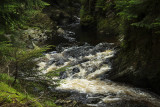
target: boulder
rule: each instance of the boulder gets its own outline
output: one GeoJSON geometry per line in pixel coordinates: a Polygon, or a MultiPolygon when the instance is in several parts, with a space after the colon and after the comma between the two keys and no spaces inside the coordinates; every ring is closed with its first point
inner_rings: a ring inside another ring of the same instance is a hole
{"type": "Polygon", "coordinates": [[[65,34],[65,31],[61,28],[60,27],[57,31],[58,34],[65,34]]]}
{"type": "Polygon", "coordinates": [[[77,67],[75,67],[74,69],[73,67],[72,74],[79,73],[80,71],[81,70],[77,67]]]}

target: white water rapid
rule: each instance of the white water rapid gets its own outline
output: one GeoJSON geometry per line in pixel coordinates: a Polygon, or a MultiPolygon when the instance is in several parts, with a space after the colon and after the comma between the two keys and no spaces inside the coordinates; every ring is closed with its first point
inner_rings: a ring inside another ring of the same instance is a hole
{"type": "Polygon", "coordinates": [[[111,66],[110,59],[114,56],[115,52],[113,44],[105,43],[100,43],[94,47],[87,44],[86,44],[82,46],[77,46],[67,47],[63,48],[61,52],[51,52],[45,55],[45,57],[41,58],[41,62],[37,65],[39,65],[39,69],[44,73],[46,73],[65,67],[64,71],[60,72],[60,77],[56,77],[61,80],[60,85],[55,89],[59,91],[64,91],[76,94],[72,99],[76,99],[89,106],[94,107],[94,106],[99,107],[160,107],[160,99],[149,92],[143,91],[141,89],[135,88],[122,84],[111,81],[106,78],[107,73],[112,69],[112,64],[111,66]]]}

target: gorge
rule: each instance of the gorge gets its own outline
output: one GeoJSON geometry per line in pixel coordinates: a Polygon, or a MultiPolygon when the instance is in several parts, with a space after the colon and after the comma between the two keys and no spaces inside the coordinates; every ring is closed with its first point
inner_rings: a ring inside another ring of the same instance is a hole
{"type": "Polygon", "coordinates": [[[0,22],[0,37],[1,35],[0,44],[0,71],[0,84],[4,84],[8,87],[15,89],[16,91],[5,90],[0,88],[0,106],[4,107],[11,106],[25,106],[29,107],[34,105],[45,107],[56,107],[60,106],[65,107],[159,107],[160,105],[159,89],[160,89],[159,79],[160,73],[160,50],[159,52],[160,44],[159,28],[160,23],[159,16],[160,1],[144,0],[89,0],[48,0],[44,1],[40,0],[32,1],[20,1],[18,5],[18,1],[12,1],[14,5],[2,0],[0,6],[0,22]],[[32,96],[35,98],[29,97],[21,98],[17,93],[22,93],[26,96],[32,96]],[[17,97],[14,96],[10,98],[10,93],[13,95],[17,95],[17,97]],[[48,48],[44,46],[48,44],[48,48]],[[5,98],[8,94],[9,98],[5,98]],[[23,100],[26,102],[23,104],[23,100]]]}

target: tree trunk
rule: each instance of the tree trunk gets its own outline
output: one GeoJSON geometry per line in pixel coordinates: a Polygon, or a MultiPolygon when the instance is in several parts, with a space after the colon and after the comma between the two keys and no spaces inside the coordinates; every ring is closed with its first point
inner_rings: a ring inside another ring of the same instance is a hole
{"type": "Polygon", "coordinates": [[[18,77],[18,64],[17,55],[17,51],[15,51],[15,60],[16,58],[15,65],[15,73],[14,77],[15,75],[14,80],[12,84],[14,86],[18,77]]]}

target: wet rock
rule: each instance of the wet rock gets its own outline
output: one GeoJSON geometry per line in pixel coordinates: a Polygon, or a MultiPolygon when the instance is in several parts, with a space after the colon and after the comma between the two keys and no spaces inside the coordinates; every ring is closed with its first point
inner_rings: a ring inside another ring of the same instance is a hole
{"type": "Polygon", "coordinates": [[[63,52],[63,55],[66,57],[71,56],[69,57],[77,58],[81,56],[86,56],[90,54],[91,53],[87,50],[89,50],[93,48],[92,46],[88,46],[84,47],[85,46],[81,46],[79,47],[73,47],[63,52]]]}
{"type": "Polygon", "coordinates": [[[84,103],[85,105],[87,97],[85,93],[80,93],[74,92],[71,96],[66,99],[68,99],[73,100],[84,103]]]}
{"type": "Polygon", "coordinates": [[[82,79],[84,77],[74,74],[72,77],[72,78],[76,79],[79,78],[77,79],[82,79]]]}
{"type": "Polygon", "coordinates": [[[94,49],[95,50],[101,52],[106,50],[107,46],[104,44],[101,43],[97,45],[96,46],[94,49]]]}
{"type": "Polygon", "coordinates": [[[56,51],[60,53],[66,49],[64,48],[68,48],[68,44],[64,43],[60,43],[57,47],[56,45],[56,51]]]}
{"type": "Polygon", "coordinates": [[[87,72],[86,75],[87,75],[94,72],[95,70],[96,72],[97,67],[95,66],[90,67],[86,68],[87,72]]]}
{"type": "Polygon", "coordinates": [[[58,34],[65,34],[65,31],[61,28],[60,27],[57,31],[58,34]]]}
{"type": "Polygon", "coordinates": [[[68,77],[67,73],[65,72],[67,71],[61,71],[60,74],[60,79],[64,79],[68,77]]]}
{"type": "Polygon", "coordinates": [[[34,47],[32,43],[30,42],[25,42],[28,44],[27,47],[27,48],[32,49],[34,49],[34,47]]]}
{"type": "Polygon", "coordinates": [[[66,100],[58,99],[60,100],[56,100],[55,104],[61,104],[59,105],[64,104],[68,104],[73,102],[70,100],[66,100]]]}
{"type": "Polygon", "coordinates": [[[97,97],[91,97],[87,99],[87,103],[90,104],[97,104],[100,100],[101,102],[101,99],[97,97]]]}
{"type": "Polygon", "coordinates": [[[111,63],[109,59],[110,58],[106,58],[103,62],[103,64],[106,64],[111,65],[111,63]]]}
{"type": "Polygon", "coordinates": [[[83,63],[89,61],[89,59],[88,58],[84,58],[81,60],[77,62],[79,63],[83,63]]]}
{"type": "Polygon", "coordinates": [[[64,65],[65,61],[64,59],[62,59],[58,60],[55,64],[57,66],[64,65]]]}
{"type": "Polygon", "coordinates": [[[77,67],[75,67],[74,69],[73,67],[72,74],[79,73],[80,71],[81,70],[77,67]]]}
{"type": "Polygon", "coordinates": [[[150,105],[143,103],[145,102],[140,102],[128,100],[119,100],[121,101],[107,102],[109,103],[101,102],[98,104],[98,107],[155,107],[152,105],[150,106],[150,105]]]}
{"type": "MultiPolygon", "coordinates": [[[[55,35],[52,37],[53,38],[48,41],[49,42],[52,44],[57,45],[64,43],[70,43],[70,41],[66,38],[63,37],[63,34],[58,34],[60,35],[55,35]],[[62,35],[62,36],[61,37],[61,35],[62,35]]],[[[58,48],[56,46],[56,51],[59,52],[61,51],[57,50],[58,48]]]]}
{"type": "Polygon", "coordinates": [[[89,59],[85,58],[81,59],[79,59],[75,61],[74,61],[69,65],[73,66],[76,65],[89,61],[89,59]]]}
{"type": "Polygon", "coordinates": [[[64,18],[63,20],[62,18],[61,24],[64,25],[65,25],[69,23],[71,19],[69,18],[64,18]]]}
{"type": "Polygon", "coordinates": [[[55,60],[50,60],[48,63],[48,65],[51,65],[57,61],[55,60]]]}
{"type": "Polygon", "coordinates": [[[102,52],[108,49],[113,45],[109,43],[100,43],[94,47],[93,52],[95,51],[96,52],[102,52]]]}
{"type": "Polygon", "coordinates": [[[57,31],[58,35],[59,36],[64,38],[70,42],[76,42],[76,39],[74,37],[75,33],[70,31],[65,31],[61,28],[60,27],[57,31]]]}
{"type": "Polygon", "coordinates": [[[107,76],[107,74],[104,74],[99,76],[100,80],[105,80],[107,76]]]}

